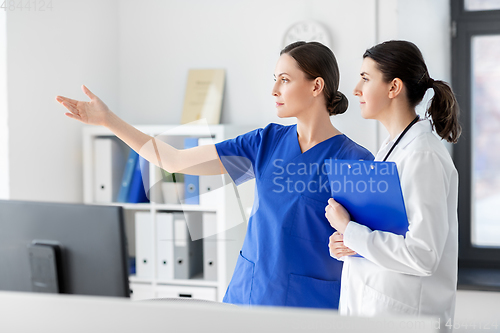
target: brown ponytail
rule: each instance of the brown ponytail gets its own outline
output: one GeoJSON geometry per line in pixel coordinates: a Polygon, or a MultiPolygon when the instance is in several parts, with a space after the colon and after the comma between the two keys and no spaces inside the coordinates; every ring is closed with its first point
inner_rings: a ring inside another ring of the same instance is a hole
{"type": "Polygon", "coordinates": [[[300,68],[305,74],[307,79],[313,80],[319,77],[323,78],[325,84],[323,90],[326,102],[326,106],[330,116],[344,113],[348,107],[348,101],[345,95],[338,91],[340,76],[337,62],[333,53],[329,48],[322,44],[317,42],[309,42],[299,41],[286,46],[279,54],[287,54],[294,58],[300,68]]]}
{"type": "Polygon", "coordinates": [[[435,81],[429,76],[427,68],[422,55],[420,51],[416,45],[410,42],[393,40],[381,43],[369,49],[364,53],[363,58],[369,57],[377,63],[377,67],[383,74],[385,82],[389,82],[396,78],[401,79],[406,87],[408,101],[411,107],[414,107],[421,102],[428,88],[433,88],[435,93],[426,114],[431,117],[437,134],[442,138],[449,142],[456,143],[461,133],[461,127],[458,121],[459,113],[459,107],[457,101],[453,92],[449,85],[443,81],[435,81]]]}
{"type": "Polygon", "coordinates": [[[438,81],[431,80],[434,91],[434,96],[431,101],[431,103],[426,113],[428,115],[432,118],[435,130],[439,136],[449,142],[456,143],[461,134],[461,127],[458,121],[459,115],[459,109],[457,101],[451,87],[446,82],[437,80],[438,81]]]}

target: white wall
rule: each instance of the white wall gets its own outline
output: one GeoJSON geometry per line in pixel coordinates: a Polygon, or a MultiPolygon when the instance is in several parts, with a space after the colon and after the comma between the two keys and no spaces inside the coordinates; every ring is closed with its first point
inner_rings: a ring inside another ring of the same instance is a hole
{"type": "Polygon", "coordinates": [[[81,124],[64,116],[64,108],[55,101],[55,95],[64,95],[80,99],[87,98],[80,90],[81,84],[86,84],[89,88],[97,90],[110,106],[116,108],[118,96],[118,0],[87,0],[83,1],[53,1],[53,11],[7,11],[8,104],[10,188],[10,199],[82,202],[82,159],[81,124]]]}
{"type": "Polygon", "coordinates": [[[270,92],[273,82],[274,66],[281,48],[284,31],[294,22],[312,18],[322,22],[332,31],[333,47],[342,71],[341,89],[351,100],[352,107],[346,114],[334,118],[333,122],[356,141],[374,150],[375,123],[361,120],[357,102],[350,93],[357,79],[362,51],[374,43],[375,1],[371,0],[352,2],[337,0],[211,1],[151,0],[139,2],[127,0],[53,1],[53,10],[43,12],[7,11],[7,43],[8,137],[0,141],[5,145],[8,139],[10,198],[16,199],[78,202],[82,200],[81,124],[63,116],[64,109],[53,100],[57,94],[86,100],[79,87],[84,83],[107,103],[110,108],[129,122],[137,124],[177,124],[180,119],[187,69],[201,67],[222,67],[227,69],[227,85],[222,118],[223,123],[264,125],[272,121],[290,123],[294,120],[281,120],[275,116],[274,102],[270,92]]]}
{"type": "Polygon", "coordinates": [[[363,52],[378,41],[391,38],[403,38],[415,41],[424,53],[432,75],[436,78],[449,79],[448,0],[411,1],[407,0],[253,0],[232,1],[228,0],[144,0],[140,2],[129,0],[54,1],[52,11],[40,12],[7,11],[8,107],[9,136],[0,140],[0,149],[8,147],[10,175],[2,170],[1,175],[10,181],[10,197],[16,199],[82,201],[81,138],[81,124],[63,116],[64,109],[53,100],[59,94],[86,100],[79,86],[84,83],[107,103],[110,108],[132,124],[174,124],[180,121],[187,72],[189,68],[220,67],[227,69],[226,88],[222,114],[222,123],[265,126],[269,122],[293,123],[294,119],[277,118],[271,91],[274,70],[285,31],[295,22],[306,19],[315,19],[326,25],[332,34],[332,46],[342,72],[340,88],[350,100],[350,108],[346,114],[332,118],[333,123],[350,137],[375,153],[378,147],[376,122],[361,119],[359,104],[352,91],[358,79],[363,52]]]}
{"type": "Polygon", "coordinates": [[[119,112],[127,121],[139,124],[162,123],[180,123],[187,73],[190,68],[220,67],[226,69],[226,86],[222,112],[222,123],[245,124],[264,126],[270,122],[293,123],[295,119],[281,119],[277,117],[271,92],[275,64],[279,56],[285,31],[295,22],[306,19],[315,19],[325,24],[332,33],[333,46],[342,74],[340,88],[350,100],[352,106],[346,114],[332,118],[334,123],[350,137],[372,150],[376,148],[372,139],[375,134],[375,123],[362,121],[357,100],[351,93],[357,80],[363,51],[374,43],[375,4],[373,0],[346,1],[342,0],[267,0],[239,1],[217,0],[166,1],[146,0],[137,5],[137,1],[126,0],[120,2],[120,91],[119,112]]]}
{"type": "MultiPolygon", "coordinates": [[[[400,20],[398,25],[399,29],[400,38],[409,40],[417,44],[421,50],[427,65],[430,76],[436,80],[442,80],[451,83],[451,23],[450,0],[421,0],[417,1],[405,0],[398,0],[400,11],[400,20]]],[[[417,108],[417,112],[423,116],[427,108],[429,102],[433,95],[433,90],[429,89],[423,100],[417,108]]],[[[452,153],[452,144],[442,140],[451,155],[452,153]]]]}
{"type": "Polygon", "coordinates": [[[9,161],[8,157],[9,153],[8,146],[8,127],[7,90],[7,64],[6,51],[7,43],[6,20],[6,11],[0,11],[0,199],[9,199],[9,161]]]}
{"type": "MultiPolygon", "coordinates": [[[[377,42],[395,39],[407,40],[416,44],[421,51],[426,62],[430,76],[434,79],[451,82],[451,71],[450,0],[422,0],[418,1],[406,0],[378,0],[378,26],[377,42]]],[[[430,88],[417,108],[418,115],[424,116],[428,104],[434,93],[430,88]]],[[[388,133],[382,125],[378,122],[378,145],[387,137],[388,133]]]]}

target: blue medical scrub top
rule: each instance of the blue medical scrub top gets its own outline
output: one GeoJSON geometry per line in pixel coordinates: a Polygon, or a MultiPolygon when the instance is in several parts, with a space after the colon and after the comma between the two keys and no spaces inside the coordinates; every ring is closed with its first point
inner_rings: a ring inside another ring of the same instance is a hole
{"type": "Polygon", "coordinates": [[[215,145],[221,160],[232,179],[238,185],[252,178],[256,179],[255,199],[252,214],[249,220],[246,236],[234,272],[223,301],[231,304],[289,306],[338,309],[342,263],[329,256],[329,237],[336,231],[330,225],[325,216],[325,208],[331,195],[324,160],[328,158],[358,160],[373,160],[374,156],[367,150],[354,142],[344,135],[337,135],[322,142],[302,153],[298,142],[296,125],[288,126],[271,124],[262,129],[258,129],[215,145]]]}

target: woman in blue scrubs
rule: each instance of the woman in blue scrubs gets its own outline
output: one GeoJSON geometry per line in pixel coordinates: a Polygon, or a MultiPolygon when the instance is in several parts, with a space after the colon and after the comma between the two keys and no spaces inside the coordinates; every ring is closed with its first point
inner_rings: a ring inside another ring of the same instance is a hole
{"type": "MultiPolygon", "coordinates": [[[[279,117],[297,117],[297,124],[290,126],[272,124],[218,144],[178,150],[167,144],[156,140],[163,167],[170,172],[186,172],[199,175],[220,174],[227,171],[237,185],[252,178],[256,178],[256,196],[253,213],[249,220],[246,237],[231,281],[224,298],[224,302],[249,305],[267,305],[324,308],[338,309],[342,263],[332,258],[325,246],[334,230],[329,225],[324,214],[324,208],[330,196],[327,173],[323,161],[328,158],[373,160],[373,155],[337,130],[330,121],[330,116],[344,113],[348,105],[346,97],[338,91],[339,71],[335,57],[331,50],[319,43],[296,42],[282,50],[274,73],[276,82],[272,91],[279,117]]],[[[57,100],[70,111],[65,115],[89,124],[104,125],[145,158],[157,164],[156,152],[140,149],[152,138],[129,125],[112,113],[99,98],[83,87],[84,92],[91,98],[91,102],[81,102],[58,96],[57,100]]]]}

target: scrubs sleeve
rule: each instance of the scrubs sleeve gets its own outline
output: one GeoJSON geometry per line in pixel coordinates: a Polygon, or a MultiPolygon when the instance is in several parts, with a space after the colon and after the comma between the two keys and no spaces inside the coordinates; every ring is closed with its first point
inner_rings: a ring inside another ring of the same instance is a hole
{"type": "Polygon", "coordinates": [[[372,230],[365,226],[354,222],[349,222],[344,233],[344,244],[375,264],[390,270],[401,273],[420,276],[431,276],[438,267],[448,235],[449,227],[448,222],[447,199],[450,180],[447,176],[439,158],[434,152],[415,152],[408,157],[401,178],[401,183],[409,224],[409,229],[405,236],[383,231],[372,230]]]}
{"type": "Polygon", "coordinates": [[[361,160],[368,161],[373,161],[375,159],[374,155],[370,152],[368,152],[367,155],[366,155],[362,158],[361,159],[361,160]]]}
{"type": "Polygon", "coordinates": [[[373,161],[375,158],[373,154],[365,148],[350,140],[342,147],[342,150],[338,157],[339,159],[358,160],[373,161]]]}
{"type": "Polygon", "coordinates": [[[239,185],[251,179],[255,178],[255,160],[262,141],[262,129],[257,129],[232,139],[231,139],[215,144],[217,152],[222,163],[236,185],[239,185]]]}

